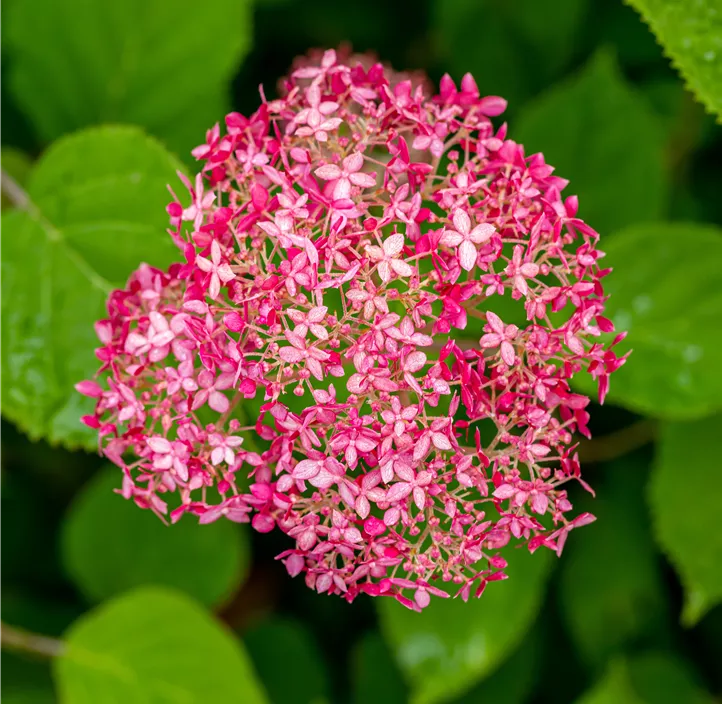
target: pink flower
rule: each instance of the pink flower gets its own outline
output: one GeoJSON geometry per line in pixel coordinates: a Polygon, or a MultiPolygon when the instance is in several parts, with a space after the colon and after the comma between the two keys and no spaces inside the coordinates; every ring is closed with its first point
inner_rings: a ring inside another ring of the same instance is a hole
{"type": "Polygon", "coordinates": [[[515,363],[516,357],[513,344],[512,344],[518,333],[518,329],[516,325],[505,325],[497,315],[491,311],[487,311],[487,324],[484,328],[491,331],[481,338],[479,343],[481,348],[486,349],[496,347],[501,347],[501,357],[505,364],[511,366],[515,363]]]}
{"type": "Polygon", "coordinates": [[[382,247],[371,245],[366,245],[366,252],[370,260],[377,263],[377,270],[382,282],[387,283],[390,281],[394,274],[400,277],[410,277],[413,273],[413,268],[402,259],[398,259],[404,247],[404,235],[398,233],[391,236],[384,241],[382,247]]]}
{"type": "Polygon", "coordinates": [[[220,247],[216,239],[211,242],[211,258],[210,260],[199,255],[196,258],[196,264],[201,271],[210,274],[210,284],[208,290],[209,295],[212,299],[216,299],[219,295],[221,282],[227,283],[235,278],[235,275],[227,262],[223,261],[220,247]]]}
{"type": "Polygon", "coordinates": [[[354,153],[344,159],[341,168],[334,164],[325,165],[315,170],[315,174],[326,181],[331,181],[333,185],[333,199],[338,200],[350,198],[352,184],[361,188],[369,188],[374,186],[376,179],[374,175],[360,171],[363,166],[363,156],[359,153],[354,153]]]}
{"type": "Polygon", "coordinates": [[[482,244],[488,241],[496,231],[493,225],[486,223],[481,224],[471,229],[471,219],[464,209],[456,209],[453,214],[453,222],[456,229],[445,229],[441,239],[441,244],[452,247],[458,247],[458,256],[461,267],[467,271],[471,271],[476,264],[477,252],[476,245],[482,244]]]}
{"type": "Polygon", "coordinates": [[[604,399],[610,376],[627,360],[614,352],[622,337],[607,318],[597,233],[577,217],[577,199],[561,195],[567,184],[538,154],[530,155],[491,120],[506,108],[501,97],[483,97],[468,73],[459,87],[446,75],[436,95],[423,77],[398,74],[368,58],[330,51],[298,61],[274,101],[264,100],[250,117],[231,112],[193,153],[202,164],[194,181],[182,180],[188,193],[169,204],[170,236],[179,249],[178,263],[161,270],[141,264],[124,289],[110,293],[107,319],[97,322],[99,373],[96,380],[80,382],[76,388],[96,404],[82,422],[98,431],[101,453],[120,468],[123,497],[174,522],[181,520],[249,522],[256,532],[280,531],[288,547],[278,556],[291,576],[303,575],[308,588],[352,601],[360,595],[389,596],[416,612],[449,593],[438,586],[448,582],[464,601],[505,578],[505,545],[561,552],[570,531],[594,520],[590,514],[575,516],[566,483],[583,481],[575,446],[577,434],[589,436],[590,399],[570,390],[573,374],[589,372],[604,399]],[[487,306],[507,290],[529,317],[522,326],[506,324],[487,306]],[[466,331],[472,318],[484,319],[484,334],[475,340],[466,331]]]}

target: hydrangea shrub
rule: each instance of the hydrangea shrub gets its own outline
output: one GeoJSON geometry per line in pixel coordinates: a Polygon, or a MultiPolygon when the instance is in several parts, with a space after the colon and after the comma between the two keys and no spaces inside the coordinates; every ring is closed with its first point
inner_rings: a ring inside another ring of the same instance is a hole
{"type": "Polygon", "coordinates": [[[289,548],[279,556],[292,577],[303,573],[308,587],[352,600],[359,594],[390,596],[418,611],[434,596],[480,596],[488,582],[504,579],[508,544],[561,551],[570,530],[594,520],[590,514],[574,515],[565,486],[581,479],[575,434],[588,435],[588,398],[571,390],[569,380],[580,371],[593,375],[603,401],[611,374],[626,361],[612,350],[621,338],[606,317],[599,235],[577,216],[577,198],[561,196],[567,184],[539,154],[530,156],[491,121],[507,107],[500,97],[481,97],[470,74],[457,87],[447,75],[434,95],[422,78],[395,73],[368,60],[328,53],[298,62],[276,100],[265,100],[251,117],[230,113],[193,153],[203,167],[192,183],[184,178],[191,200],[172,194],[169,231],[182,261],[163,271],[142,264],[125,288],[110,295],[107,319],[97,322],[99,378],[78,384],[79,391],[98,400],[94,414],[83,421],[98,430],[101,452],[122,469],[122,495],[174,524],[189,513],[205,524],[222,518],[250,524],[261,533],[277,529],[288,535],[289,548]],[[501,318],[498,301],[517,304],[524,323],[501,318]]]}

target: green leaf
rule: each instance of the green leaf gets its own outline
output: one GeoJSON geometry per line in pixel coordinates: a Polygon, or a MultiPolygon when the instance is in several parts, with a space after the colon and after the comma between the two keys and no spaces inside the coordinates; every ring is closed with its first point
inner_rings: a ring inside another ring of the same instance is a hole
{"type": "Polygon", "coordinates": [[[400,672],[386,643],[379,632],[374,631],[365,633],[355,645],[351,655],[353,692],[353,704],[397,704],[408,701],[408,693],[406,685],[400,672]]]}
{"type": "Polygon", "coordinates": [[[693,626],[715,604],[722,601],[722,534],[719,529],[719,510],[722,505],[722,463],[719,452],[719,438],[722,431],[722,413],[696,422],[666,424],[662,429],[655,466],[650,485],[649,497],[657,540],[679,574],[685,589],[685,603],[682,619],[687,626],[693,626]]]}
{"type": "Polygon", "coordinates": [[[518,120],[511,123],[509,132],[517,142],[524,144],[528,154],[541,151],[560,177],[570,179],[569,192],[579,195],[579,215],[601,234],[641,221],[659,219],[664,213],[668,185],[663,162],[664,132],[656,116],[647,103],[625,80],[613,56],[605,51],[599,51],[580,73],[556,86],[525,107],[518,120]]]}
{"type": "MultiPolygon", "coordinates": [[[[32,161],[25,153],[12,147],[3,147],[1,151],[0,158],[3,173],[9,175],[15,183],[22,187],[25,185],[32,166],[32,161]]],[[[2,210],[13,206],[5,191],[7,185],[4,183],[2,197],[2,210]]]]}
{"type": "Polygon", "coordinates": [[[647,462],[636,454],[605,466],[602,480],[595,484],[596,498],[574,502],[576,511],[591,511],[599,520],[586,528],[582,540],[572,542],[565,551],[561,566],[560,597],[562,613],[576,650],[586,662],[595,667],[603,666],[611,656],[627,646],[636,646],[640,643],[658,644],[664,633],[667,610],[667,598],[654,544],[649,528],[650,521],[645,504],[643,491],[647,477],[647,462]],[[606,554],[614,556],[612,562],[599,557],[606,554]]]}
{"type": "Polygon", "coordinates": [[[626,660],[619,659],[612,662],[605,675],[593,689],[576,702],[579,704],[658,704],[662,702],[693,704],[713,704],[714,698],[700,686],[696,675],[685,662],[670,654],[652,652],[626,660]]]}
{"type": "Polygon", "coordinates": [[[520,548],[509,553],[509,580],[490,584],[480,599],[465,603],[460,599],[436,599],[420,614],[409,610],[391,599],[382,599],[379,606],[382,630],[412,690],[411,701],[415,704],[428,704],[447,700],[462,693],[489,674],[513,652],[533,622],[542,602],[545,584],[553,556],[547,551],[531,555],[520,548]]]}
{"type": "Polygon", "coordinates": [[[235,592],[247,572],[249,557],[248,537],[242,526],[223,520],[201,526],[189,515],[173,526],[164,525],[151,511],[144,510],[112,491],[121,485],[122,473],[115,467],[107,467],[93,478],[74,501],[62,526],[61,539],[61,554],[65,570],[89,601],[99,602],[129,589],[146,584],[161,584],[184,591],[206,605],[211,606],[222,602],[235,592]]]}
{"type": "Polygon", "coordinates": [[[205,131],[226,113],[229,83],[250,46],[250,0],[175,0],[170,7],[165,0],[128,0],[122,3],[99,3],[86,0],[14,2],[7,15],[7,42],[12,60],[9,82],[17,101],[32,120],[41,138],[49,141],[83,126],[117,121],[141,125],[165,141],[172,150],[184,154],[203,141],[205,131]]]}
{"type": "Polygon", "coordinates": [[[106,127],[86,130],[59,141],[42,158],[28,180],[28,202],[23,209],[3,214],[2,303],[2,399],[3,413],[34,439],[42,438],[71,447],[93,447],[95,433],[81,425],[78,418],[92,409],[92,401],[81,397],[73,389],[76,382],[93,376],[99,366],[92,350],[99,345],[92,324],[105,315],[105,301],[111,289],[124,285],[129,274],[142,262],[161,267],[180,257],[165,229],[168,223],[165,207],[169,199],[166,184],[181,188],[175,172],[181,165],[156,142],[134,127],[106,127]]]}
{"type": "Polygon", "coordinates": [[[655,34],[665,53],[681,74],[688,86],[711,113],[715,113],[722,123],[722,8],[718,0],[624,0],[639,12],[655,34]]]}
{"type": "Polygon", "coordinates": [[[329,679],[321,653],[316,642],[306,626],[297,621],[278,618],[271,618],[244,633],[244,640],[250,656],[273,704],[325,704],[330,701],[329,679]],[[283,663],[283,676],[279,678],[279,663],[283,663]]]}
{"type": "MultiPolygon", "coordinates": [[[[629,331],[629,336],[616,348],[621,353],[632,348],[633,353],[626,364],[612,376],[609,400],[646,415],[671,419],[689,419],[703,416],[722,406],[722,366],[718,362],[719,351],[722,346],[722,289],[719,284],[722,267],[722,229],[704,225],[675,223],[640,225],[621,231],[602,243],[602,249],[608,254],[601,262],[614,270],[605,280],[605,289],[610,295],[607,311],[619,331],[629,331]]],[[[577,375],[575,382],[587,390],[590,385],[587,375],[577,375]]]]}
{"type": "Polygon", "coordinates": [[[101,606],[78,620],[66,635],[66,650],[54,663],[54,677],[61,701],[70,704],[204,704],[208,702],[242,702],[246,704],[264,704],[267,699],[241,643],[192,600],[169,589],[154,587],[135,590],[101,606]]]}

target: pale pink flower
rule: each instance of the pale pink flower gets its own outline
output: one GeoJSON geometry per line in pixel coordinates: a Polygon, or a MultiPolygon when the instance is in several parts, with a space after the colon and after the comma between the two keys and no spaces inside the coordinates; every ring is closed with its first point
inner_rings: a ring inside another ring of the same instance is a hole
{"type": "Polygon", "coordinates": [[[493,236],[496,231],[495,227],[488,223],[482,223],[471,229],[471,219],[464,209],[456,209],[452,217],[455,229],[445,229],[441,239],[441,244],[452,247],[457,247],[460,266],[467,271],[471,271],[476,264],[477,252],[477,245],[485,243],[493,236]]]}
{"type": "Polygon", "coordinates": [[[220,246],[215,238],[211,244],[211,258],[210,260],[199,255],[196,258],[196,264],[201,271],[210,274],[210,284],[208,290],[210,297],[215,300],[219,296],[221,282],[227,283],[236,277],[227,261],[223,261],[220,246]]]}
{"type": "Polygon", "coordinates": [[[399,257],[403,250],[405,238],[403,234],[396,233],[387,238],[383,243],[382,247],[371,245],[366,245],[366,253],[371,261],[377,263],[377,270],[380,277],[384,283],[388,283],[394,275],[409,278],[413,273],[413,269],[409,264],[399,257]]]}
{"type": "Polygon", "coordinates": [[[334,200],[348,199],[351,193],[351,189],[354,185],[360,188],[369,188],[375,185],[376,178],[373,174],[362,172],[363,162],[363,156],[359,153],[354,153],[343,159],[342,168],[333,163],[315,169],[315,174],[324,180],[332,182],[334,200]]]}

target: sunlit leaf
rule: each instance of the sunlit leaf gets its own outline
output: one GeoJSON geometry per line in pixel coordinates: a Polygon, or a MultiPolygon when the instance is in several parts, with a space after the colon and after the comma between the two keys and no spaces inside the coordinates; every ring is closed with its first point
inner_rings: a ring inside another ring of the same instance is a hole
{"type": "Polygon", "coordinates": [[[665,52],[699,100],[722,121],[722,8],[717,0],[625,0],[632,6],[637,9],[653,31],[665,52]]]}
{"type": "Polygon", "coordinates": [[[72,626],[66,635],[66,646],[62,655],[54,661],[54,677],[61,701],[70,704],[203,704],[207,702],[242,702],[246,704],[264,704],[267,700],[242,643],[192,600],[172,590],[159,587],[149,587],[132,591],[91,611],[72,626]]]}
{"type": "Polygon", "coordinates": [[[41,159],[29,178],[25,207],[3,214],[2,301],[2,412],[35,440],[41,437],[70,446],[93,446],[93,433],[79,423],[79,417],[93,405],[74,391],[74,384],[93,375],[99,366],[92,350],[99,344],[92,324],[104,315],[105,300],[112,288],[124,285],[129,274],[143,262],[161,267],[180,257],[165,230],[167,223],[168,182],[180,187],[175,171],[181,166],[162,146],[134,127],[105,127],[83,131],[57,142],[41,159]]]}
{"type": "MultiPolygon", "coordinates": [[[[703,416],[722,406],[722,366],[718,362],[719,350],[722,346],[722,289],[718,283],[722,265],[722,230],[711,226],[675,223],[637,226],[616,233],[602,244],[607,255],[601,262],[614,270],[605,280],[605,291],[610,294],[607,312],[619,331],[628,331],[628,337],[616,348],[621,353],[632,348],[633,353],[628,362],[612,376],[609,400],[635,411],[662,418],[683,419],[703,416]]],[[[591,390],[588,375],[576,375],[575,382],[591,390]]]]}
{"type": "Polygon", "coordinates": [[[246,573],[249,560],[248,536],[243,527],[225,520],[202,526],[191,515],[172,526],[165,525],[150,511],[142,509],[113,492],[121,485],[122,473],[114,466],[106,469],[93,478],[69,508],[61,534],[61,551],[65,570],[89,601],[98,602],[143,584],[160,584],[179,589],[207,605],[214,605],[229,597],[239,586],[246,573]]]}

